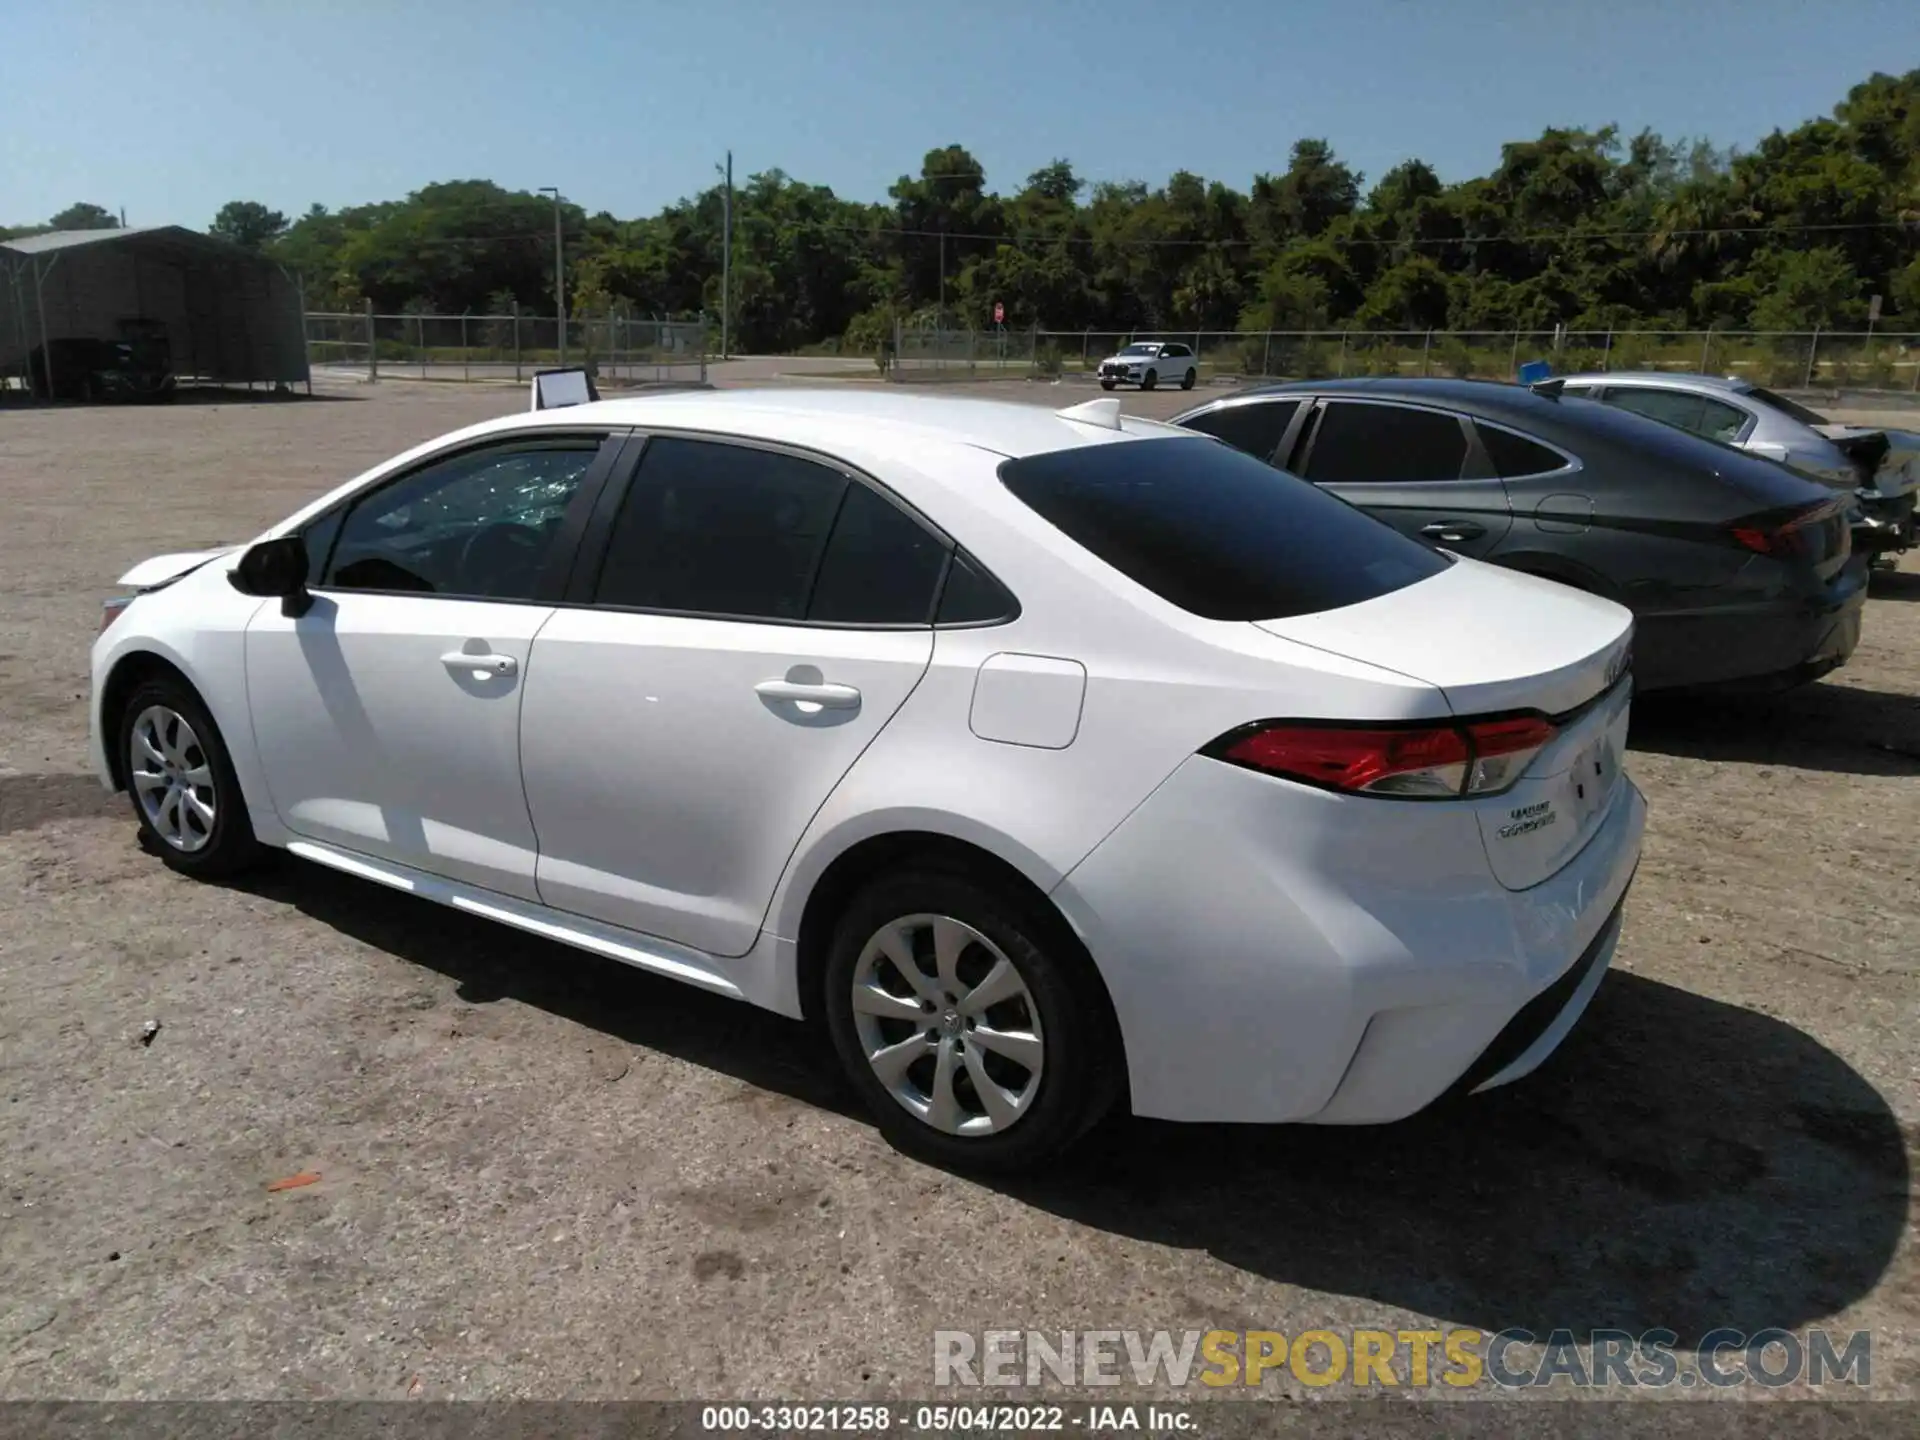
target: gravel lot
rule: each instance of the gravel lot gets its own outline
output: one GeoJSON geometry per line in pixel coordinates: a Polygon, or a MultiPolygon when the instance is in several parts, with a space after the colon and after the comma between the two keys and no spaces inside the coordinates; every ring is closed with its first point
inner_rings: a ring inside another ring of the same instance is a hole
{"type": "MultiPolygon", "coordinates": [[[[0,413],[0,1038],[0,1397],[926,1397],[935,1328],[1172,1328],[1669,1327],[1688,1345],[1716,1326],[1871,1329],[1875,1394],[1920,1397],[1920,1284],[1911,1213],[1920,1092],[1920,564],[1876,579],[1860,651],[1832,680],[1768,705],[1637,712],[1631,766],[1653,806],[1647,848],[1615,970],[1571,1042],[1530,1082],[1384,1131],[1184,1128],[1116,1120],[1047,1182],[985,1186],[899,1159],[849,1107],[800,1026],[290,860],[238,889],[192,884],[140,853],[129,814],[84,771],[86,656],[111,579],[143,556],[246,537],[320,490],[410,443],[525,403],[519,389],[387,383],[297,401],[0,413]],[[268,1183],[306,1170],[321,1181],[276,1193],[268,1183]]],[[[1091,387],[979,387],[1064,404],[1091,387]]],[[[1192,397],[1127,396],[1130,409],[1166,415],[1192,397]]],[[[771,375],[747,361],[722,379],[771,375]]]]}

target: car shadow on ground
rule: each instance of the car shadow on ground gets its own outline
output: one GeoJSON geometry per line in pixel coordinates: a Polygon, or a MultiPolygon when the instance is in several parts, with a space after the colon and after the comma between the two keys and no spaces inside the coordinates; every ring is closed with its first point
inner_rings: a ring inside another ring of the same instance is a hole
{"type": "MultiPolygon", "coordinates": [[[[1180,1126],[1121,1117],[1106,1122],[1045,1177],[987,1182],[1022,1202],[1095,1229],[1210,1255],[1252,1274],[1489,1328],[1670,1328],[1684,1346],[1714,1327],[1794,1326],[1828,1315],[1873,1290],[1907,1226],[1911,1133],[1904,1133],[1880,1094],[1840,1058],[1789,1024],[1619,971],[1605,982],[1581,1026],[1543,1071],[1513,1087],[1444,1105],[1396,1126],[1359,1128],[1180,1126]]],[[[472,1005],[512,998],[592,1029],[839,1113],[856,1113],[815,1030],[789,1020],[472,918],[312,866],[282,863],[247,887],[382,950],[450,977],[472,1005]]],[[[1202,1295],[1168,1297],[1196,1320],[1261,1327],[1263,1316],[1230,1316],[1202,1295]]]]}
{"type": "Polygon", "coordinates": [[[1869,597],[1876,600],[1911,601],[1920,601],[1920,572],[1904,571],[1875,571],[1870,574],[1869,585],[1869,597]]]}
{"type": "Polygon", "coordinates": [[[1774,696],[1698,697],[1658,694],[1634,699],[1629,749],[1695,759],[1729,761],[1877,777],[1920,775],[1920,697],[1826,681],[1774,696]]]}

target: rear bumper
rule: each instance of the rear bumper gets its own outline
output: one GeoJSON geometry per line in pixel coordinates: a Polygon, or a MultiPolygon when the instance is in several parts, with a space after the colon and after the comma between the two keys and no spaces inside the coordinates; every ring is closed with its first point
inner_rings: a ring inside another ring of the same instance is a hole
{"type": "Polygon", "coordinates": [[[1414,1114],[1463,1081],[1522,1016],[1531,1032],[1523,1046],[1474,1084],[1505,1083],[1539,1064],[1570,1028],[1611,956],[1619,910],[1637,864],[1645,820],[1645,802],[1629,779],[1621,779],[1602,825],[1577,855],[1550,879],[1525,891],[1506,891],[1492,875],[1471,807],[1383,802],[1327,795],[1198,757],[1188,762],[1056,888],[1055,899],[1085,940],[1109,988],[1124,1037],[1135,1114],[1184,1121],[1381,1123],[1414,1114]],[[1565,998],[1552,988],[1583,962],[1587,968],[1565,998]],[[1551,1013],[1540,1023],[1528,1004],[1549,991],[1551,1013]]]}
{"type": "Polygon", "coordinates": [[[1768,690],[1803,683],[1843,666],[1857,647],[1867,586],[1868,557],[1860,554],[1850,561],[1845,571],[1815,598],[1795,596],[1673,615],[1639,616],[1636,627],[1635,666],[1637,692],[1703,688],[1768,690]]]}
{"type": "Polygon", "coordinates": [[[1895,496],[1861,496],[1861,520],[1853,526],[1855,552],[1870,554],[1909,550],[1916,542],[1915,494],[1909,491],[1895,496]]]}

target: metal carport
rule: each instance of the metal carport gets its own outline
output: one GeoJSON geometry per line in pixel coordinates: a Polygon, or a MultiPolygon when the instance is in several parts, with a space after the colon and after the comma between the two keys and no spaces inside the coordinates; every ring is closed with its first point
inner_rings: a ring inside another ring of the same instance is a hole
{"type": "Polygon", "coordinates": [[[252,251],[179,226],[49,232],[0,243],[0,375],[27,376],[30,352],[50,337],[116,338],[122,319],[158,320],[167,328],[175,371],[182,383],[295,383],[309,380],[300,288],[277,262],[252,251]]]}

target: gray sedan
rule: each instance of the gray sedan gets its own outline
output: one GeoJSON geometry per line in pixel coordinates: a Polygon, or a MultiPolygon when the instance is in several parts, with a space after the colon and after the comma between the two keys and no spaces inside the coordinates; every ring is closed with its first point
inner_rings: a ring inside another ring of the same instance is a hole
{"type": "Polygon", "coordinates": [[[1920,486],[1920,433],[1870,429],[1832,423],[1819,413],[1744,379],[1672,372],[1608,372],[1565,376],[1562,393],[1601,401],[1783,463],[1857,499],[1860,511],[1854,522],[1856,548],[1869,553],[1904,551],[1915,544],[1915,495],[1920,486]]]}

